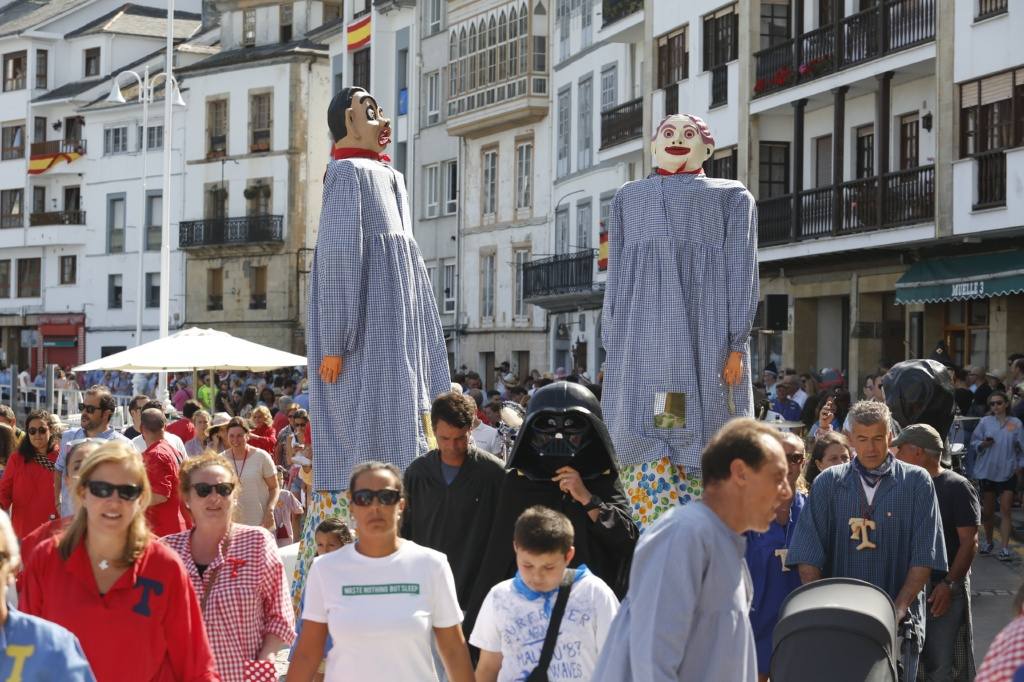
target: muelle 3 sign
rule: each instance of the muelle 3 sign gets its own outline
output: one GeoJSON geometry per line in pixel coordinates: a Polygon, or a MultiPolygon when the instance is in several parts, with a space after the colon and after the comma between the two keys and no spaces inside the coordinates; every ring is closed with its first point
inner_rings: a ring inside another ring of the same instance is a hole
{"type": "Polygon", "coordinates": [[[985,281],[975,281],[973,282],[965,282],[951,285],[951,297],[970,297],[983,296],[985,293],[985,281]]]}

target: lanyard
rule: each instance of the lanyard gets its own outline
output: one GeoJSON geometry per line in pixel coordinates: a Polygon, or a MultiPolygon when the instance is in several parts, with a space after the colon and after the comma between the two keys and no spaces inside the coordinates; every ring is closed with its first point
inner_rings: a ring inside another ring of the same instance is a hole
{"type": "Polygon", "coordinates": [[[246,452],[243,458],[242,463],[241,470],[239,470],[236,457],[232,454],[232,462],[235,469],[237,477],[240,484],[242,479],[242,473],[244,473],[245,467],[249,453],[249,449],[247,445],[246,452]]]}

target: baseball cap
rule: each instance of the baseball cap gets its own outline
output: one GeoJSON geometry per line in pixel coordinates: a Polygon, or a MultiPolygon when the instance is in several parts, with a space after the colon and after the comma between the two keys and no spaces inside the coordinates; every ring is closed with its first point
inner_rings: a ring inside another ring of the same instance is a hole
{"type": "Polygon", "coordinates": [[[915,424],[905,427],[897,438],[893,441],[892,446],[897,447],[904,444],[910,444],[932,452],[941,454],[944,450],[944,445],[941,436],[932,426],[925,424],[915,424]]]}

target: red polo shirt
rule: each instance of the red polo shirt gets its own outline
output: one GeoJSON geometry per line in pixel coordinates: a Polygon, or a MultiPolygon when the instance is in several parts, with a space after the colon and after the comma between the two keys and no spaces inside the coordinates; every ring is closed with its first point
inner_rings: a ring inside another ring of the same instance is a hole
{"type": "Polygon", "coordinates": [[[191,420],[183,417],[168,425],[165,429],[166,432],[175,434],[181,439],[183,443],[186,443],[194,438],[196,434],[195,427],[191,420]]]}
{"type": "Polygon", "coordinates": [[[61,625],[77,636],[99,682],[196,682],[219,681],[196,596],[181,561],[173,550],[152,538],[143,553],[104,596],[99,594],[84,541],[80,542],[66,561],[62,559],[55,538],[42,542],[32,554],[26,567],[19,609],[61,625]]]}
{"type": "Polygon", "coordinates": [[[187,525],[181,510],[179,487],[179,473],[176,450],[163,439],[149,446],[142,455],[148,478],[154,495],[160,495],[168,498],[165,502],[151,506],[146,511],[146,517],[154,534],[160,537],[180,532],[186,529],[187,525]]]}

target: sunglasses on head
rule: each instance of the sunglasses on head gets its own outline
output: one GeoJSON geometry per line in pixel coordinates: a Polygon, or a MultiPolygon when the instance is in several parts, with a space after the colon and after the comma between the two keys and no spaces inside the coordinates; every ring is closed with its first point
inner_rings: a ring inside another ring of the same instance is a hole
{"type": "Polygon", "coordinates": [[[192,484],[192,488],[200,498],[205,498],[215,491],[220,497],[229,497],[235,488],[235,484],[230,482],[225,482],[216,484],[200,483],[192,484]]]}
{"type": "Polygon", "coordinates": [[[84,403],[79,403],[79,411],[86,413],[91,414],[98,411],[101,411],[101,407],[98,406],[88,405],[84,403]]]}
{"type": "Polygon", "coordinates": [[[49,432],[48,427],[42,426],[40,427],[32,427],[27,429],[26,432],[31,436],[39,434],[45,434],[49,432]]]}
{"type": "Polygon", "coordinates": [[[371,490],[365,489],[354,491],[351,495],[351,499],[353,504],[364,507],[371,506],[375,498],[379,501],[382,506],[395,506],[401,498],[401,493],[393,489],[371,490]]]}
{"type": "Polygon", "coordinates": [[[126,484],[117,485],[103,481],[93,480],[86,483],[87,488],[92,495],[99,498],[109,498],[115,491],[120,499],[127,501],[132,501],[138,498],[142,492],[142,487],[138,485],[126,484]]]}
{"type": "Polygon", "coordinates": [[[805,458],[805,453],[792,453],[787,455],[787,459],[790,463],[795,464],[802,463],[805,458]]]}

